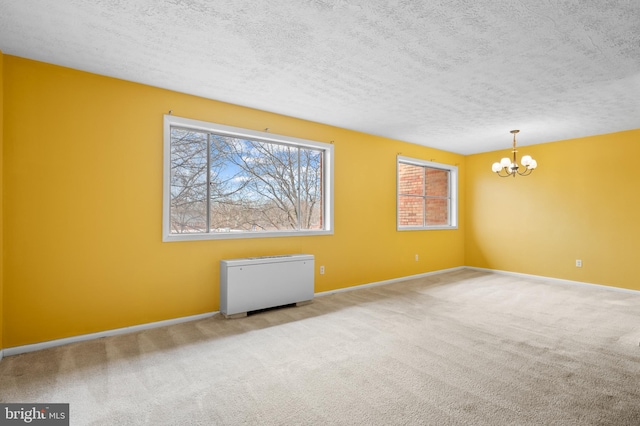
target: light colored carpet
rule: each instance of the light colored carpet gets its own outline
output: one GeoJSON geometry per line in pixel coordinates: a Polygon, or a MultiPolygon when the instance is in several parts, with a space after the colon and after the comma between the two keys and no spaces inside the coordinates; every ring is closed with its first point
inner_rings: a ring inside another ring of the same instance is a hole
{"type": "Polygon", "coordinates": [[[219,317],[80,343],[5,358],[0,364],[0,402],[70,402],[72,425],[115,425],[138,424],[167,425],[272,425],[393,425],[398,424],[467,425],[640,425],[640,295],[588,287],[564,285],[468,270],[462,270],[420,279],[320,297],[307,306],[268,311],[242,319],[229,320],[219,317]]]}

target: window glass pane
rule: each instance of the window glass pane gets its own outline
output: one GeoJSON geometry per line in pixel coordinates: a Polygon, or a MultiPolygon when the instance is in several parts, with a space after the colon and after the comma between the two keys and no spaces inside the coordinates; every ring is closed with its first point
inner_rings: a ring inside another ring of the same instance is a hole
{"type": "Polygon", "coordinates": [[[449,200],[445,198],[426,198],[426,207],[427,211],[426,216],[426,226],[441,225],[449,225],[449,200]]]}
{"type": "Polygon", "coordinates": [[[449,195],[449,171],[447,170],[438,169],[426,167],[425,169],[426,175],[426,190],[425,192],[427,196],[448,197],[449,195]]]}
{"type": "Polygon", "coordinates": [[[296,213],[298,168],[298,148],[225,136],[212,135],[212,165],[217,165],[217,180],[212,179],[212,186],[221,187],[220,191],[212,191],[211,210],[211,228],[213,232],[262,231],[297,229],[297,217],[296,213]]]}
{"type": "Polygon", "coordinates": [[[189,233],[206,231],[207,193],[207,137],[206,133],[176,128],[171,128],[171,201],[170,205],[171,219],[170,227],[172,233],[189,233]]]}
{"type": "Polygon", "coordinates": [[[323,190],[322,186],[323,170],[322,161],[323,155],[322,151],[312,149],[300,148],[300,178],[299,182],[300,192],[300,225],[301,229],[309,229],[318,230],[323,229],[324,224],[322,214],[324,210],[322,201],[323,199],[323,190]]]}
{"type": "Polygon", "coordinates": [[[410,195],[424,195],[424,167],[403,163],[399,163],[398,172],[398,188],[399,194],[410,195]]]}
{"type": "Polygon", "coordinates": [[[398,221],[400,226],[424,226],[424,197],[408,196],[399,196],[398,199],[399,206],[398,207],[398,221]]]}
{"type": "Polygon", "coordinates": [[[229,232],[248,231],[252,232],[305,229],[322,229],[322,151],[285,145],[242,139],[212,134],[211,154],[211,232],[229,232]]]}
{"type": "Polygon", "coordinates": [[[241,169],[236,163],[241,161],[234,148],[236,140],[233,138],[214,134],[210,134],[210,232],[232,232],[245,229],[250,226],[251,220],[243,213],[242,192],[246,187],[248,182],[241,169]]]}

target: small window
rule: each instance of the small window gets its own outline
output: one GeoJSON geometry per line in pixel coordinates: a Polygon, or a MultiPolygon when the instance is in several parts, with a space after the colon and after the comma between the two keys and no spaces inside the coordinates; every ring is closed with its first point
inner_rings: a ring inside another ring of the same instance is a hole
{"type": "Polygon", "coordinates": [[[163,241],[175,241],[232,238],[315,235],[332,233],[333,207],[333,146],[329,144],[165,115],[164,144],[164,196],[163,241]]]}
{"type": "Polygon", "coordinates": [[[398,156],[397,161],[397,230],[448,229],[457,228],[457,167],[438,163],[398,156]]]}

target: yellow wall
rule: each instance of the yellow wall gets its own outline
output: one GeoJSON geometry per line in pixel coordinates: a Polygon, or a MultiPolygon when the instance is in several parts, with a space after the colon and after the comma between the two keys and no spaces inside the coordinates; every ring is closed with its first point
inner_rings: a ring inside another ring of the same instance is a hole
{"type": "Polygon", "coordinates": [[[640,157],[640,129],[519,148],[519,155],[531,154],[538,162],[539,168],[529,177],[499,178],[491,172],[491,164],[508,154],[510,150],[467,156],[465,255],[465,265],[530,274],[640,290],[640,281],[637,277],[638,255],[640,250],[640,177],[635,164],[640,157]],[[575,267],[575,259],[583,260],[583,268],[575,267]]]}
{"type": "Polygon", "coordinates": [[[634,267],[640,247],[640,198],[636,195],[640,180],[632,163],[640,156],[640,129],[520,148],[520,155],[531,154],[540,164],[532,176],[500,179],[490,171],[491,163],[508,154],[508,149],[466,157],[429,148],[350,131],[10,56],[0,52],[0,349],[218,310],[219,306],[219,259],[290,253],[310,253],[316,255],[316,266],[325,265],[326,275],[316,275],[316,292],[385,280],[464,265],[553,277],[640,290],[634,267]],[[169,109],[179,116],[231,125],[325,142],[335,141],[335,234],[331,236],[161,243],[162,175],[162,117],[169,109]],[[458,165],[460,176],[459,231],[395,232],[395,159],[398,154],[458,165]],[[575,268],[575,259],[583,259],[583,268],[575,268]]]}
{"type": "Polygon", "coordinates": [[[3,100],[4,86],[4,54],[0,49],[0,350],[4,349],[3,339],[4,319],[3,298],[4,290],[3,292],[4,275],[3,258],[4,260],[3,250],[4,246],[3,241],[3,198],[3,182],[4,168],[3,153],[4,149],[3,138],[4,131],[3,130],[4,104],[3,100]]]}
{"type": "Polygon", "coordinates": [[[465,157],[455,154],[141,85],[5,55],[4,60],[5,113],[4,130],[4,348],[218,310],[219,306],[219,259],[290,253],[310,253],[316,256],[316,266],[325,265],[326,275],[315,275],[318,292],[464,265],[465,157]],[[161,243],[163,114],[171,110],[178,116],[259,130],[267,127],[274,133],[326,142],[335,140],[335,234],[331,236],[161,243]],[[443,231],[395,232],[395,166],[397,154],[460,165],[460,230],[443,231]]]}

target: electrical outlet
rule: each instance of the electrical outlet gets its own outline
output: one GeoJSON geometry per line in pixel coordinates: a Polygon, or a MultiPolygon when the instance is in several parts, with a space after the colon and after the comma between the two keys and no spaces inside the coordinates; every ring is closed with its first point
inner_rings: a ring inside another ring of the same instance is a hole
{"type": "Polygon", "coordinates": [[[419,261],[419,255],[417,254],[415,254],[415,261],[419,261]]]}
{"type": "Polygon", "coordinates": [[[325,268],[324,266],[320,266],[320,273],[321,275],[325,273],[325,268]]]}
{"type": "Polygon", "coordinates": [[[582,261],[583,260],[577,259],[575,263],[576,267],[577,267],[581,268],[582,266],[582,261]]]}

